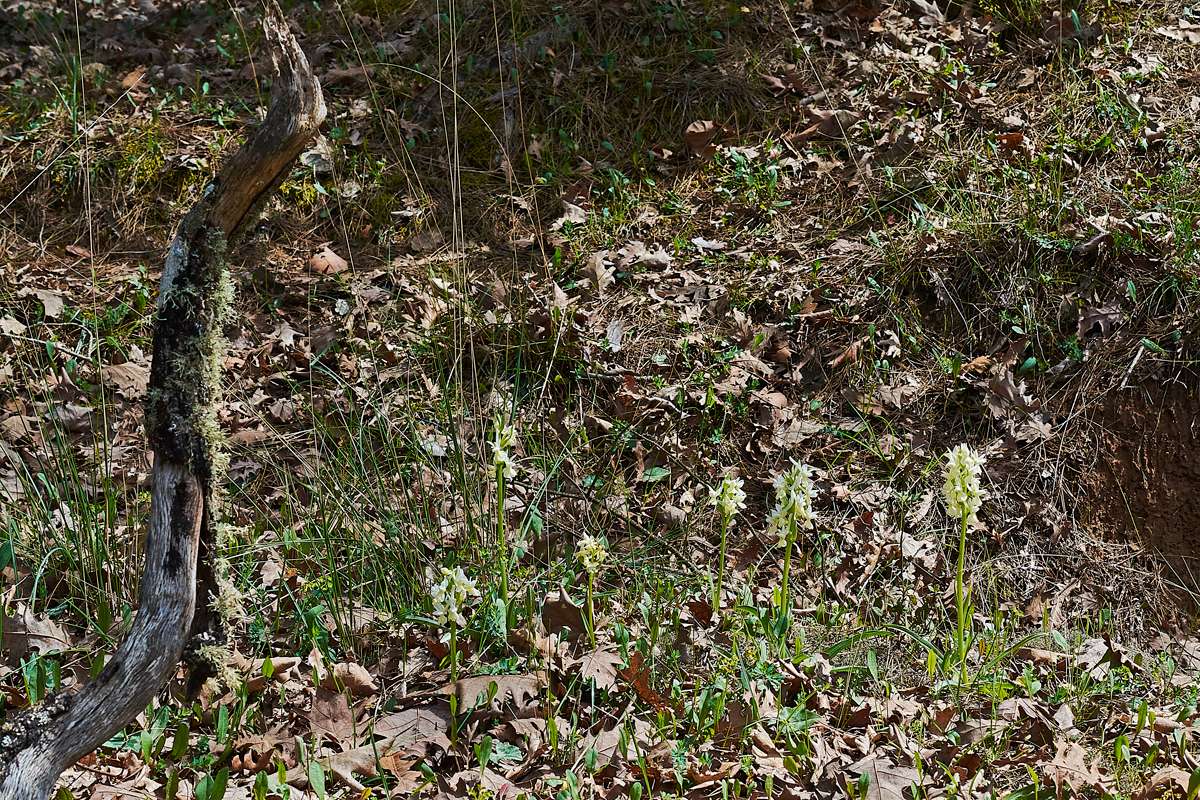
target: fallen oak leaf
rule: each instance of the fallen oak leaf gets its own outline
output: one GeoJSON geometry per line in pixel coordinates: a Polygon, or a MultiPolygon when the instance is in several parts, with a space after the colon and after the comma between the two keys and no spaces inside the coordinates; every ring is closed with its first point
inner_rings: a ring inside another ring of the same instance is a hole
{"type": "Polygon", "coordinates": [[[28,607],[22,604],[18,609],[18,616],[0,616],[0,652],[8,654],[12,659],[12,663],[16,663],[33,649],[42,654],[69,649],[71,645],[69,638],[63,628],[57,623],[47,617],[35,615],[28,607]]]}
{"type": "Polygon", "coordinates": [[[634,649],[630,655],[628,666],[617,671],[618,675],[633,687],[639,698],[650,705],[657,711],[674,712],[674,706],[650,685],[649,676],[649,670],[640,651],[634,649]]]}
{"type": "Polygon", "coordinates": [[[1098,307],[1088,306],[1080,310],[1077,326],[1077,335],[1081,340],[1096,332],[1101,338],[1107,336],[1115,326],[1119,324],[1124,318],[1124,314],[1118,305],[1108,304],[1098,307]]]}
{"type": "Polygon", "coordinates": [[[1189,792],[1193,775],[1173,765],[1168,765],[1158,770],[1149,781],[1141,789],[1131,794],[1131,800],[1181,800],[1189,796],[1189,792]]]}
{"type": "Polygon", "coordinates": [[[360,697],[370,696],[378,692],[378,686],[374,679],[366,669],[359,664],[351,662],[336,663],[320,685],[324,688],[333,691],[348,690],[353,696],[360,697]]]}
{"type": "Polygon", "coordinates": [[[429,755],[431,750],[448,751],[451,745],[447,737],[450,727],[450,716],[447,703],[440,702],[430,705],[400,710],[377,719],[372,726],[373,734],[386,740],[392,751],[399,753],[429,755]]]}
{"type": "Polygon", "coordinates": [[[25,325],[11,316],[0,317],[0,334],[19,336],[24,335],[27,329],[25,325]]]}
{"type": "Polygon", "coordinates": [[[309,717],[312,732],[324,735],[333,741],[340,743],[350,738],[354,730],[354,718],[347,699],[343,694],[322,688],[318,688],[314,697],[309,717]]]}
{"type": "MultiPolygon", "coordinates": [[[[251,693],[261,692],[270,682],[282,683],[294,676],[294,672],[301,662],[300,657],[276,657],[267,659],[244,660],[240,663],[234,662],[233,666],[241,671],[246,676],[243,680],[246,690],[251,693]]],[[[235,659],[241,656],[235,655],[235,659]]]]}
{"type": "Polygon", "coordinates": [[[897,765],[890,757],[877,754],[873,754],[847,767],[847,772],[857,776],[860,781],[866,781],[866,787],[859,786],[864,792],[853,795],[868,800],[905,800],[905,792],[913,786],[920,786],[921,780],[920,773],[914,768],[897,765]]]}
{"type": "Polygon", "coordinates": [[[831,368],[837,368],[845,364],[852,364],[858,361],[860,349],[867,340],[865,336],[852,343],[847,347],[837,356],[830,360],[826,365],[831,368]]]}
{"type": "Polygon", "coordinates": [[[493,709],[498,709],[510,699],[519,708],[527,706],[531,700],[537,699],[544,682],[538,674],[529,673],[517,675],[487,675],[466,677],[443,687],[443,694],[453,693],[457,698],[459,711],[472,710],[486,704],[493,709]]]}
{"type": "Polygon", "coordinates": [[[1088,788],[1103,789],[1106,784],[1106,779],[1101,769],[1098,759],[1090,765],[1087,762],[1087,752],[1079,743],[1061,740],[1056,743],[1055,755],[1050,759],[1042,761],[1039,766],[1045,776],[1055,787],[1059,796],[1062,796],[1064,786],[1070,789],[1073,794],[1088,788]]]}
{"type": "Polygon", "coordinates": [[[711,120],[697,120],[688,125],[684,133],[684,142],[694,155],[703,158],[710,156],[716,151],[716,146],[712,143],[724,128],[711,120]]]}
{"type": "Polygon", "coordinates": [[[824,109],[808,109],[812,121],[809,127],[791,137],[799,143],[816,136],[834,139],[845,138],[849,129],[861,119],[861,114],[845,109],[832,110],[824,109]]]}
{"type": "Polygon", "coordinates": [[[581,678],[592,680],[597,688],[606,690],[614,688],[617,684],[618,671],[623,660],[620,654],[614,651],[606,649],[598,649],[568,663],[568,669],[577,669],[581,678]]]}
{"type": "Polygon", "coordinates": [[[128,399],[137,400],[144,396],[148,386],[150,370],[148,365],[131,362],[126,363],[106,365],[101,368],[101,374],[104,380],[115,385],[117,392],[128,399]]]}
{"type": "Polygon", "coordinates": [[[559,633],[565,628],[570,630],[570,639],[577,639],[585,631],[582,607],[574,602],[564,588],[560,587],[555,595],[547,595],[543,602],[541,614],[541,620],[547,632],[551,634],[559,633]]]}
{"type": "MultiPolygon", "coordinates": [[[[356,776],[373,777],[378,773],[379,760],[393,751],[391,741],[385,740],[337,753],[324,755],[313,759],[328,773],[356,792],[362,792],[367,788],[358,780],[356,776]]],[[[284,782],[298,789],[307,789],[309,785],[310,764],[301,764],[287,771],[284,782]]]]}
{"type": "Polygon", "coordinates": [[[448,785],[453,793],[453,797],[466,797],[485,796],[501,800],[517,796],[517,790],[511,781],[485,766],[482,770],[475,768],[461,771],[451,776],[448,780],[448,785]]]}
{"type": "Polygon", "coordinates": [[[43,306],[45,317],[51,319],[59,318],[64,310],[64,299],[62,295],[56,292],[44,289],[23,288],[16,293],[18,297],[36,296],[43,306]]]}
{"type": "Polygon", "coordinates": [[[408,797],[428,780],[422,772],[411,768],[420,760],[409,756],[404,756],[394,753],[389,753],[379,757],[379,765],[392,774],[392,779],[389,783],[393,797],[408,797]]]}

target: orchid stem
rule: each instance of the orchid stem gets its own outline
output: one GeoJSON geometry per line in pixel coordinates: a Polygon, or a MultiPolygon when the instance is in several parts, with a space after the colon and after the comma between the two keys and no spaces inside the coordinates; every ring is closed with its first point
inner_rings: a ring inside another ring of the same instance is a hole
{"type": "Polygon", "coordinates": [[[719,612],[721,604],[722,591],[727,565],[727,546],[728,532],[730,520],[728,515],[723,513],[721,517],[720,542],[718,572],[713,588],[712,601],[712,608],[714,613],[719,612]]]}
{"type": "Polygon", "coordinates": [[[507,544],[505,510],[505,478],[503,468],[499,466],[496,471],[497,491],[496,524],[500,566],[500,591],[507,615],[509,592],[509,553],[507,544]]]}
{"type": "Polygon", "coordinates": [[[969,623],[964,582],[965,578],[965,553],[968,524],[968,517],[963,515],[960,528],[959,546],[955,587],[955,597],[957,618],[956,647],[960,670],[960,686],[965,686],[967,679],[967,627],[969,623]]]}
{"type": "Polygon", "coordinates": [[[587,581],[586,598],[586,606],[589,637],[591,646],[594,650],[597,645],[595,625],[594,602],[594,576],[589,572],[587,581]]]}

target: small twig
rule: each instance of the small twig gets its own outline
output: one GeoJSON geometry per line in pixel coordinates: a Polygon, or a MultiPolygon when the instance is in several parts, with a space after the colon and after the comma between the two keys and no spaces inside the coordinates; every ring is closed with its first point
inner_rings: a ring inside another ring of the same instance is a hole
{"type": "Polygon", "coordinates": [[[1124,374],[1120,389],[1123,390],[1128,388],[1128,382],[1134,370],[1144,354],[1146,350],[1144,345],[1139,344],[1138,351],[1124,374]]]}
{"type": "Polygon", "coordinates": [[[6,333],[0,335],[9,338],[46,346],[52,346],[56,349],[80,359],[89,360],[93,359],[91,355],[84,354],[55,342],[30,337],[19,334],[6,333]]]}

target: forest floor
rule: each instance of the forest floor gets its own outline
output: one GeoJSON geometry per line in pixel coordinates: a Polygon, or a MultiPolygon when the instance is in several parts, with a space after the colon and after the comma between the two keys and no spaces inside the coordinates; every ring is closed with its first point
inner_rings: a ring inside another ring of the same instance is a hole
{"type": "MultiPolygon", "coordinates": [[[[330,120],[232,259],[238,311],[226,330],[221,560],[231,632],[220,675],[188,698],[183,674],[137,722],[64,776],[60,797],[871,798],[1197,797],[1200,639],[1192,638],[1200,481],[1195,430],[1200,228],[1200,13],[1166,0],[607,1],[574,4],[344,0],[284,4],[325,88],[330,120]],[[963,552],[973,613],[959,627],[954,593],[960,531],[942,504],[944,453],[961,443],[982,454],[985,498],[963,552]],[[787,580],[768,520],[776,478],[795,461],[814,468],[814,528],[801,530],[787,580]],[[478,586],[451,638],[430,600],[442,567],[460,567],[478,586]],[[747,502],[727,522],[708,501],[725,476],[742,480],[747,502]],[[510,425],[512,476],[496,470],[492,442],[510,425]],[[608,556],[592,573],[582,537],[599,538],[608,556]],[[718,577],[723,530],[729,565],[718,577]]],[[[271,82],[253,3],[19,1],[0,5],[0,717],[94,675],[136,614],[140,539],[150,510],[142,416],[157,277],[174,225],[259,113],[271,82]]]]}

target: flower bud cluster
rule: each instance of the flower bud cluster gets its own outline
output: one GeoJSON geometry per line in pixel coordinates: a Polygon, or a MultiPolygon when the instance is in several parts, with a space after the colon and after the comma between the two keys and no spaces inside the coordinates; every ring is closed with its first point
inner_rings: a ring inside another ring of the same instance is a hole
{"type": "Polygon", "coordinates": [[[775,485],[777,503],[768,518],[768,530],[778,537],[780,546],[786,545],[787,539],[795,529],[812,529],[814,525],[813,499],[817,493],[812,479],[813,469],[806,464],[794,462],[788,470],[776,478],[775,485]]]}
{"type": "Polygon", "coordinates": [[[480,593],[475,581],[467,577],[460,566],[452,569],[441,567],[442,580],[433,586],[431,593],[434,619],[443,626],[454,625],[461,627],[466,626],[466,619],[462,613],[471,597],[479,597],[480,593]]]}

